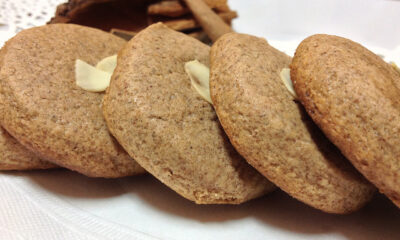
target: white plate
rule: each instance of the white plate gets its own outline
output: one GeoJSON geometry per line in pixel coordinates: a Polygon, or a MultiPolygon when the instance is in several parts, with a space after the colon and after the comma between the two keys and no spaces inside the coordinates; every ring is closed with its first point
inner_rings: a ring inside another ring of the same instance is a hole
{"type": "MultiPolygon", "coordinates": [[[[0,239],[173,239],[177,240],[196,239],[389,239],[400,239],[400,210],[380,194],[369,204],[359,212],[346,216],[326,214],[309,207],[279,191],[259,199],[237,206],[202,206],[196,205],[182,198],[150,176],[131,177],[113,180],[93,179],[65,170],[0,173],[0,239]]],[[[394,1],[352,0],[353,1],[313,0],[289,1],[290,0],[252,1],[230,0],[230,5],[239,12],[239,19],[234,22],[235,29],[240,32],[266,37],[271,44],[292,55],[296,46],[304,38],[315,33],[328,33],[344,36],[362,43],[378,53],[385,55],[386,59],[400,63],[400,31],[396,24],[400,22],[400,2],[394,1]]],[[[8,27],[0,27],[0,39],[8,38],[14,25],[10,23],[8,27]]],[[[20,1],[26,4],[45,4],[46,1],[20,1]]],[[[4,11],[0,16],[0,20],[6,21],[4,11]]]]}

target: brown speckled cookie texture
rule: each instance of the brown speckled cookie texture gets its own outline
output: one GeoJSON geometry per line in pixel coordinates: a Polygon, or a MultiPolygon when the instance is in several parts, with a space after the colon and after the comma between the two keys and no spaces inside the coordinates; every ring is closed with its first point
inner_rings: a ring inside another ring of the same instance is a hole
{"type": "Polygon", "coordinates": [[[330,139],[365,177],[377,186],[380,191],[388,196],[400,208],[400,140],[399,136],[400,128],[400,74],[390,65],[386,63],[379,57],[359,44],[347,39],[335,36],[325,35],[314,35],[304,40],[297,49],[291,68],[291,76],[294,82],[296,92],[308,113],[330,139]]]}
{"type": "Polygon", "coordinates": [[[221,127],[212,106],[206,101],[192,88],[190,80],[184,69],[184,63],[196,59],[209,66],[209,47],[195,39],[174,31],[160,23],[152,25],[138,34],[123,48],[118,56],[118,64],[113,76],[104,101],[104,113],[109,129],[127,151],[134,158],[148,171],[168,186],[184,197],[200,204],[215,204],[226,203],[237,204],[259,196],[273,189],[273,185],[265,178],[256,171],[241,158],[230,144],[221,127]]]}
{"type": "Polygon", "coordinates": [[[0,170],[24,170],[45,169],[58,167],[51,163],[42,160],[33,153],[24,147],[15,139],[10,135],[0,126],[0,170]]]}
{"type": "Polygon", "coordinates": [[[75,83],[74,70],[75,60],[79,58],[91,64],[95,64],[103,58],[117,53],[126,42],[110,34],[98,30],[71,24],[55,24],[30,29],[22,31],[6,43],[1,52],[0,73],[0,122],[5,129],[27,148],[49,161],[92,177],[104,177],[111,178],[136,174],[144,171],[118,144],[108,131],[101,109],[103,93],[93,93],[82,90],[75,83]]]}
{"type": "Polygon", "coordinates": [[[365,180],[324,136],[308,117],[300,104],[295,102],[279,77],[282,68],[288,67],[291,61],[290,57],[270,46],[265,39],[243,34],[229,33],[220,38],[211,48],[211,63],[210,88],[212,100],[220,121],[233,145],[246,160],[270,180],[287,193],[309,205],[326,212],[342,214],[357,210],[370,200],[375,191],[374,187],[365,180]]]}

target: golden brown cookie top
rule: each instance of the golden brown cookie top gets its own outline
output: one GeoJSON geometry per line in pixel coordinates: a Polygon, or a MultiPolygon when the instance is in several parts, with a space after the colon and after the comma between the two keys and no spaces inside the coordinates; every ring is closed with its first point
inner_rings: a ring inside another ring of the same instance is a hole
{"type": "Polygon", "coordinates": [[[76,59],[81,59],[91,64],[95,64],[103,58],[117,53],[121,47],[125,44],[124,40],[99,30],[71,24],[55,24],[24,30],[8,41],[2,51],[2,57],[0,75],[0,121],[4,127],[24,145],[38,153],[46,159],[60,165],[90,176],[101,177],[118,177],[135,174],[143,171],[135,161],[130,158],[110,135],[102,115],[101,107],[103,94],[84,91],[75,84],[74,68],[76,59]]]}
{"type": "Polygon", "coordinates": [[[400,207],[400,141],[398,134],[400,127],[400,74],[378,56],[368,50],[359,44],[347,39],[335,36],[325,35],[314,35],[304,40],[297,49],[291,68],[291,73],[296,91],[301,101],[310,115],[328,137],[366,178],[376,185],[380,191],[384,193],[400,207]]]}
{"type": "Polygon", "coordinates": [[[280,78],[280,73],[282,69],[289,66],[291,59],[285,54],[270,46],[265,39],[243,34],[231,33],[220,38],[211,48],[211,65],[210,90],[215,109],[223,127],[234,146],[245,159],[270,180],[287,193],[309,205],[327,212],[336,213],[348,213],[356,210],[363,206],[372,196],[374,189],[347,161],[339,152],[323,135],[308,117],[301,105],[294,100],[280,78]]]}
{"type": "Polygon", "coordinates": [[[35,154],[24,147],[15,139],[10,135],[0,126],[0,170],[23,170],[44,169],[53,168],[58,167],[50,162],[43,161],[37,156],[35,154]]]}
{"type": "Polygon", "coordinates": [[[161,24],[154,24],[141,32],[136,36],[123,48],[118,57],[118,65],[115,71],[104,102],[104,114],[110,130],[126,150],[148,171],[182,196],[198,203],[240,203],[259,196],[274,188],[271,184],[240,157],[230,144],[221,127],[212,106],[197,93],[192,86],[189,78],[184,69],[185,62],[196,59],[209,66],[209,47],[195,39],[174,31],[161,24]]]}

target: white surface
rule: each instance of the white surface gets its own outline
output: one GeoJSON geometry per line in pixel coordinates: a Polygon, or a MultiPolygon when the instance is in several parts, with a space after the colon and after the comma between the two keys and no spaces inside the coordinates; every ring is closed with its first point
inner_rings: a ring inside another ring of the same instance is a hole
{"type": "MultiPolygon", "coordinates": [[[[400,210],[384,197],[380,195],[359,212],[346,216],[341,216],[326,214],[308,207],[279,191],[264,197],[239,206],[198,206],[182,198],[150,176],[133,177],[115,180],[92,179],[64,170],[52,170],[15,173],[0,173],[0,239],[208,239],[361,239],[400,239],[400,210]]],[[[230,0],[231,7],[239,11],[240,18],[233,23],[237,31],[266,37],[271,44],[291,54],[299,42],[307,36],[316,33],[329,33],[344,36],[360,42],[377,52],[385,55],[387,60],[399,60],[400,52],[400,32],[395,24],[400,22],[400,1],[390,1],[352,0],[354,1],[312,0],[291,1],[287,0],[257,0],[250,1],[230,0]]],[[[6,40],[17,29],[16,24],[8,22],[17,15],[9,7],[6,14],[2,6],[18,5],[24,3],[24,9],[40,9],[47,1],[1,0],[0,5],[0,22],[9,24],[0,28],[0,40],[6,40]]],[[[38,24],[44,23],[47,19],[41,19],[27,22],[38,24]]]]}
{"type": "Polygon", "coordinates": [[[347,216],[329,215],[313,209],[278,191],[265,197],[237,206],[198,206],[182,198],[150,176],[133,177],[116,180],[91,179],[65,170],[54,170],[25,173],[8,173],[0,175],[0,227],[0,234],[17,233],[24,239],[73,239],[107,239],[243,239],[354,239],[400,239],[400,211],[381,195],[361,211],[347,216]]]}
{"type": "Polygon", "coordinates": [[[23,29],[41,25],[47,22],[54,14],[56,5],[65,1],[63,0],[0,0],[0,44],[5,41],[12,36],[17,32],[23,29]],[[6,24],[6,25],[1,26],[1,23],[6,24]]]}

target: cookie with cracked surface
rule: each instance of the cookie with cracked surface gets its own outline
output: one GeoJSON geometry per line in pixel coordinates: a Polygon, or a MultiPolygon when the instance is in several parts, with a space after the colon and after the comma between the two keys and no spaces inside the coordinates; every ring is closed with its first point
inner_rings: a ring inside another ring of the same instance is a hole
{"type": "Polygon", "coordinates": [[[185,62],[196,59],[209,66],[209,47],[195,39],[172,30],[160,23],[152,25],[135,36],[121,51],[118,56],[118,64],[113,75],[110,86],[106,94],[103,107],[105,119],[111,132],[132,157],[136,159],[146,170],[179,194],[188,199],[200,204],[220,204],[224,203],[237,204],[262,195],[272,190],[274,186],[265,178],[254,169],[234,150],[219,123],[213,107],[197,93],[192,86],[189,78],[184,69],[185,62]]]}
{"type": "Polygon", "coordinates": [[[30,151],[24,147],[14,138],[10,135],[0,126],[0,170],[28,170],[43,169],[56,168],[57,166],[49,162],[41,160],[40,158],[30,151]]]}
{"type": "Polygon", "coordinates": [[[400,208],[400,139],[398,135],[400,127],[400,74],[392,66],[370,51],[359,44],[341,37],[329,35],[314,35],[304,40],[297,49],[291,67],[291,74],[296,92],[309,114],[329,138],[367,179],[377,186],[379,190],[390,198],[400,208]]]}
{"type": "Polygon", "coordinates": [[[108,131],[102,115],[101,105],[104,93],[96,93],[88,92],[78,87],[75,83],[75,59],[81,59],[91,64],[95,64],[103,58],[117,53],[126,42],[119,38],[99,30],[71,24],[56,24],[33,28],[22,31],[6,43],[1,52],[0,73],[0,121],[3,127],[25,146],[45,159],[56,164],[79,172],[88,176],[111,178],[137,174],[144,171],[118,144],[108,131]]]}
{"type": "Polygon", "coordinates": [[[221,124],[234,146],[243,157],[260,172],[284,191],[301,201],[315,208],[331,213],[343,214],[357,210],[370,200],[375,191],[374,187],[363,178],[340,153],[323,135],[306,114],[302,106],[295,101],[280,78],[280,73],[283,68],[288,68],[292,58],[270,46],[265,39],[243,34],[231,33],[223,36],[211,47],[211,55],[210,91],[212,100],[221,124]]]}

